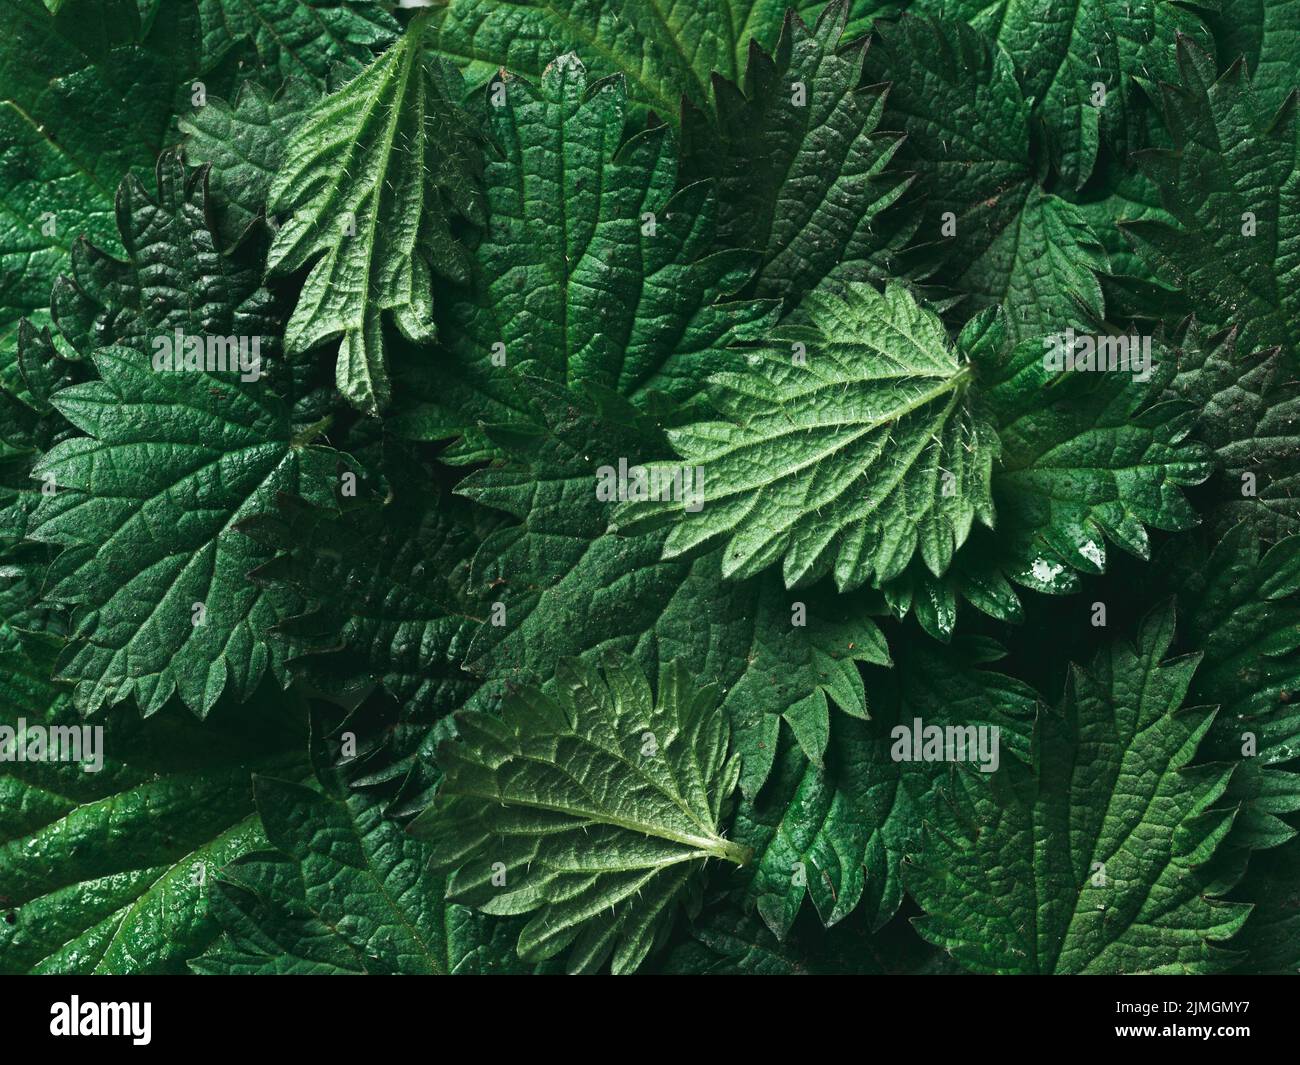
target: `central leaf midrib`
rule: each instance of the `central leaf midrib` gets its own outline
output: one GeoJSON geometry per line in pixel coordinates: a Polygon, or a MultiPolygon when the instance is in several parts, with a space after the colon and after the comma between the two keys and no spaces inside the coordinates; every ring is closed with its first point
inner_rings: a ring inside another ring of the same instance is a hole
{"type": "Polygon", "coordinates": [[[474,789],[457,790],[456,794],[481,799],[489,802],[555,813],[577,820],[586,820],[669,841],[714,856],[735,861],[727,854],[737,846],[722,837],[714,835],[701,836],[672,830],[663,826],[630,818],[619,817],[606,811],[548,802],[513,795],[503,796],[498,792],[474,789]]]}

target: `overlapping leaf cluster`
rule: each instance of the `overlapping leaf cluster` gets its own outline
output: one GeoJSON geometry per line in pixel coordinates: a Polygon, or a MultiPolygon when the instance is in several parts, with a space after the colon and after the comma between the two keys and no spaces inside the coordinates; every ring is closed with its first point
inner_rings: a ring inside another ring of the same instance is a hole
{"type": "Polygon", "coordinates": [[[1300,970],[1300,500],[1300,156],[1291,3],[1267,0],[1230,13],[1169,0],[997,3],[747,0],[455,0],[408,12],[371,0],[10,0],[0,28],[0,971],[172,973],[797,972],[1196,973],[1300,970]],[[920,725],[1000,738],[994,761],[912,760],[896,733],[920,725]],[[102,767],[16,756],[36,730],[102,729],[102,767]],[[1068,330],[1109,351],[1132,339],[1142,365],[1082,373],[1048,359],[1068,330]]]}

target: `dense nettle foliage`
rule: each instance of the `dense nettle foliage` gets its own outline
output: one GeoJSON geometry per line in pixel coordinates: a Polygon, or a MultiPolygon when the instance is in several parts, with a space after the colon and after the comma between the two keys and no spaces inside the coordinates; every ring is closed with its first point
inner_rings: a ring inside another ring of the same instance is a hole
{"type": "Polygon", "coordinates": [[[908,972],[1115,973],[1296,972],[1300,957],[1300,178],[1294,0],[1202,7],[1171,0],[551,0],[451,0],[409,11],[375,0],[8,0],[0,14],[0,971],[54,973],[908,972]]]}

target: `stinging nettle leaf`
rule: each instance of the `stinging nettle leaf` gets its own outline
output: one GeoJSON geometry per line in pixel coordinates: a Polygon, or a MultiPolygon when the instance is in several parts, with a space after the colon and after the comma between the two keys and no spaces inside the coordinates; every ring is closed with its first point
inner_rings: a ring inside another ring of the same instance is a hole
{"type": "Polygon", "coordinates": [[[207,952],[190,963],[201,974],[432,975],[529,971],[514,955],[512,924],[486,918],[444,901],[445,881],[429,869],[430,846],[408,835],[399,824],[385,817],[380,802],[325,781],[317,788],[260,774],[255,781],[257,808],[268,839],[277,850],[252,852],[225,867],[212,886],[212,913],[225,932],[207,952]]]}
{"type": "Polygon", "coordinates": [[[392,398],[383,332],[386,314],[409,341],[430,342],[434,339],[432,292],[434,274],[466,281],[469,258],[451,230],[456,219],[481,222],[480,155],[475,134],[456,105],[458,74],[424,53],[428,13],[418,16],[401,39],[349,83],[317,104],[294,130],[268,193],[270,210],[288,215],[268,252],[267,269],[272,274],[287,274],[312,265],[283,338],[287,352],[294,355],[340,338],[336,375],[339,392],[366,413],[377,414],[392,398]]]}
{"type": "Polygon", "coordinates": [[[384,4],[375,0],[198,0],[199,33],[206,64],[215,64],[243,38],[250,40],[262,65],[288,76],[306,79],[322,84],[338,68],[355,70],[369,62],[373,52],[392,41],[401,29],[384,4]]]}
{"type": "Polygon", "coordinates": [[[623,139],[627,118],[627,87],[622,77],[592,84],[582,63],[567,54],[550,63],[536,86],[508,73],[491,85],[501,102],[487,104],[487,126],[497,150],[488,153],[485,172],[487,223],[475,252],[469,290],[438,302],[438,328],[447,354],[419,385],[422,402],[409,413],[409,433],[424,440],[463,434],[460,461],[483,457],[480,423],[528,422],[529,389],[514,370],[579,389],[590,382],[618,392],[646,411],[693,398],[706,374],[736,364],[733,343],[757,338],[779,310],[773,302],[729,298],[749,282],[758,258],[752,251],[715,245],[718,204],[711,182],[695,182],[679,189],[676,143],[667,127],[657,126],[623,139]]]}
{"type": "Polygon", "coordinates": [[[477,712],[459,717],[460,739],[442,745],[438,758],[446,774],[435,805],[414,823],[413,831],[432,840],[434,868],[454,873],[447,897],[492,914],[534,914],[519,936],[519,955],[526,960],[544,960],[573,945],[567,963],[571,972],[593,972],[611,956],[613,973],[632,973],[664,938],[679,902],[686,902],[708,858],[741,864],[749,859],[749,850],[727,840],[722,831],[723,807],[737,784],[739,763],[728,751],[729,730],[714,687],[699,687],[676,662],[661,668],[655,691],[635,664],[613,657],[601,669],[578,662],[561,664],[555,698],[529,688],[505,700],[500,719],[477,712]]]}
{"type": "Polygon", "coordinates": [[[1032,140],[1033,114],[1007,52],[979,32],[960,22],[907,16],[881,27],[865,59],[868,78],[889,84],[884,125],[900,123],[906,135],[896,157],[898,166],[916,171],[913,193],[920,199],[913,269],[965,298],[958,304],[965,314],[998,306],[1005,310],[1008,330],[1017,338],[1043,335],[1074,325],[1077,329],[1103,317],[1103,296],[1095,273],[1108,267],[1105,251],[1078,208],[1043,187],[1032,140]]]}
{"type": "Polygon", "coordinates": [[[56,278],[51,295],[51,314],[63,338],[83,357],[90,357],[96,349],[120,344],[155,354],[161,336],[171,340],[178,328],[186,337],[257,337],[263,372],[270,372],[281,328],[270,292],[262,286],[258,268],[228,256],[209,227],[208,168],[188,169],[182,152],[171,149],[159,156],[155,171],[155,192],[151,194],[133,174],[123,179],[116,196],[116,217],[126,260],[120,260],[80,238],[73,244],[69,273],[56,278]]]}
{"type": "Polygon", "coordinates": [[[219,931],[210,900],[218,869],[240,855],[267,845],[253,807],[252,772],[257,769],[289,775],[305,770],[301,723],[285,712],[284,693],[264,694],[245,707],[223,706],[203,725],[175,703],[145,722],[127,706],[85,723],[62,688],[50,682],[47,655],[14,649],[0,652],[0,724],[7,729],[58,729],[83,736],[75,748],[97,771],[87,772],[80,762],[41,759],[0,764],[0,973],[93,974],[184,973],[185,960],[203,951],[219,931]]]}
{"type": "Polygon", "coordinates": [[[685,106],[682,119],[683,180],[717,180],[719,208],[718,241],[725,246],[759,250],[763,256],[751,290],[760,298],[780,298],[790,307],[829,274],[861,280],[883,278],[907,232],[906,227],[886,224],[879,216],[903,194],[910,178],[900,172],[887,170],[900,143],[900,135],[879,130],[885,107],[885,93],[860,87],[866,42],[838,48],[849,11],[830,3],[812,29],[791,9],[773,54],[751,45],[743,83],[737,85],[716,74],[713,79],[716,113],[685,106]]]}
{"type": "Polygon", "coordinates": [[[1295,323],[1300,314],[1300,128],[1295,119],[1296,92],[1292,91],[1272,114],[1261,107],[1243,62],[1235,62],[1218,78],[1214,62],[1189,39],[1179,41],[1177,82],[1163,87],[1162,101],[1173,148],[1145,153],[1140,158],[1148,174],[1160,185],[1162,204],[1177,224],[1149,218],[1120,224],[1123,231],[1158,278],[1183,288],[1199,321],[1213,330],[1238,329],[1237,342],[1245,355],[1280,346],[1293,371],[1300,362],[1295,323]]]}
{"type": "Polygon", "coordinates": [[[917,0],[912,10],[968,20],[976,29],[989,35],[1012,61],[1027,98],[1044,125],[1047,151],[1071,188],[1081,187],[1092,171],[1102,142],[1114,146],[1121,154],[1140,146],[1141,115],[1146,102],[1138,81],[1169,80],[1174,72],[1173,44],[1180,35],[1193,35],[1205,48],[1214,46],[1207,27],[1189,5],[1167,0],[967,0],[917,0]]]}
{"type": "Polygon", "coordinates": [[[264,634],[281,616],[274,596],[251,585],[246,575],[270,554],[233,528],[241,520],[273,508],[277,492],[293,493],[325,506],[334,502],[342,456],[293,433],[288,408],[263,382],[243,382],[234,374],[153,371],[148,357],[128,348],[103,348],[93,356],[100,378],[56,392],[51,402],[83,435],[64,440],[41,458],[32,476],[51,476],[58,490],[44,497],[33,519],[32,537],[64,548],[52,568],[47,598],[75,607],[73,638],[59,662],[59,675],[74,682],[76,705],[88,713],[135,695],[145,715],[155,713],[175,691],[200,715],[206,714],[226,688],[247,699],[270,665],[282,672],[281,656],[264,634]]]}
{"type": "Polygon", "coordinates": [[[1190,766],[1198,744],[1213,722],[1214,710],[1182,706],[1199,658],[1192,656],[1162,661],[1173,637],[1173,611],[1165,609],[1150,615],[1134,648],[1120,643],[1102,652],[1089,670],[1073,670],[1062,707],[1042,710],[1035,728],[1032,767],[1009,760],[995,774],[957,773],[949,793],[928,804],[926,844],[904,868],[905,884],[927,914],[916,922],[922,937],[949,950],[967,968],[989,973],[1200,973],[1218,971],[1234,957],[1222,944],[1245,923],[1250,907],[1222,900],[1223,886],[1210,862],[1232,826],[1234,811],[1218,807],[1233,773],[1230,764],[1190,766]]]}
{"type": "MultiPolygon", "coordinates": [[[[710,102],[710,76],[716,71],[732,81],[739,80],[751,41],[769,49],[777,37],[789,7],[810,16],[838,4],[821,0],[627,0],[551,0],[547,3],[523,4],[508,0],[451,0],[437,7],[432,38],[437,51],[463,66],[471,83],[484,82],[502,68],[538,78],[554,56],[574,51],[601,78],[621,73],[629,82],[633,99],[643,108],[652,108],[667,120],[675,120],[683,94],[700,107],[710,102]]],[[[852,13],[851,32],[856,36],[869,27],[873,15],[898,5],[870,0],[857,0],[845,5],[852,13]]]]}
{"type": "Polygon", "coordinates": [[[225,247],[234,247],[265,214],[268,191],[282,161],[286,140],[316,98],[302,82],[290,79],[274,96],[255,82],[244,82],[232,104],[215,97],[179,122],[187,154],[194,162],[211,164],[208,179],[217,216],[217,230],[225,247]]]}
{"type": "MultiPolygon", "coordinates": [[[[786,586],[806,583],[833,570],[838,588],[848,589],[898,576],[918,550],[932,573],[944,573],[975,519],[993,525],[990,476],[1000,446],[992,425],[971,395],[972,371],[950,344],[938,315],[920,306],[903,287],[890,284],[883,293],[863,282],[819,289],[771,338],[785,343],[752,360],[749,371],[710,378],[710,399],[728,421],[698,423],[671,431],[668,435],[684,464],[703,471],[702,502],[693,514],[678,503],[630,501],[616,513],[619,527],[633,528],[672,507],[685,513],[664,542],[668,558],[710,541],[725,537],[724,576],[749,577],[781,559],[786,586]]],[[[650,463],[651,478],[674,467],[650,463]]]]}

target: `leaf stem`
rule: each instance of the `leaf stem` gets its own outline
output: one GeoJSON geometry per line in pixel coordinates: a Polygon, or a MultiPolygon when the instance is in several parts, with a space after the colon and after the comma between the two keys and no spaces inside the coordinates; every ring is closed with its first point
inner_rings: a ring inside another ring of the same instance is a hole
{"type": "Polygon", "coordinates": [[[291,438],[290,446],[296,448],[306,447],[319,437],[328,431],[333,426],[334,414],[329,414],[318,421],[304,428],[291,438]]]}

